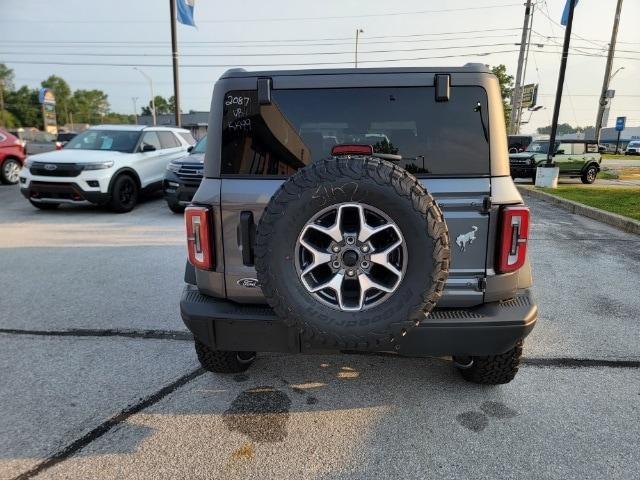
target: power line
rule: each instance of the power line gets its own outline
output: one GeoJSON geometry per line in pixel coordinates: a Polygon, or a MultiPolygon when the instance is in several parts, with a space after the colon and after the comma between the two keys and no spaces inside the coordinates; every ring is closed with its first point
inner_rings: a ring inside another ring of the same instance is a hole
{"type": "MultiPolygon", "coordinates": [[[[384,17],[414,15],[446,13],[475,10],[484,10],[520,6],[520,3],[503,4],[458,8],[424,10],[404,12],[393,12],[331,16],[301,17],[282,17],[260,18],[246,19],[248,18],[207,20],[199,20],[199,24],[224,23],[252,23],[275,22],[306,21],[331,20],[371,18],[384,17]]],[[[86,24],[91,23],[106,24],[115,23],[122,24],[126,23],[145,24],[160,23],[165,24],[166,20],[100,20],[86,19],[82,20],[48,19],[17,19],[5,18],[0,20],[0,23],[51,23],[52,21],[58,24],[63,23],[79,23],[86,24]]]]}
{"type": "MultiPolygon", "coordinates": [[[[63,62],[6,60],[5,62],[11,64],[48,65],[95,66],[120,67],[159,67],[163,68],[172,66],[169,64],[151,64],[129,63],[106,63],[84,62],[63,62]]],[[[368,60],[362,60],[362,63],[386,63],[406,61],[415,61],[453,58],[486,56],[503,53],[514,53],[516,50],[503,50],[452,55],[425,57],[399,58],[368,60]]],[[[246,64],[242,64],[243,67],[270,67],[303,66],[338,65],[352,65],[353,61],[340,61],[338,62],[315,62],[293,63],[246,64]]],[[[191,68],[215,68],[220,67],[225,68],[238,67],[238,64],[184,64],[180,67],[191,68]]]]}

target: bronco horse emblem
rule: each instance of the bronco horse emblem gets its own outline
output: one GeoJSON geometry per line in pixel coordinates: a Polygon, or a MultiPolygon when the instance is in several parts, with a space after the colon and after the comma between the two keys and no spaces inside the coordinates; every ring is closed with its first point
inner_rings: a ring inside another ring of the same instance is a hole
{"type": "Polygon", "coordinates": [[[456,243],[460,248],[461,252],[465,252],[467,245],[471,245],[476,238],[475,234],[479,228],[476,226],[472,226],[472,230],[467,233],[459,235],[456,239],[456,243]]]}

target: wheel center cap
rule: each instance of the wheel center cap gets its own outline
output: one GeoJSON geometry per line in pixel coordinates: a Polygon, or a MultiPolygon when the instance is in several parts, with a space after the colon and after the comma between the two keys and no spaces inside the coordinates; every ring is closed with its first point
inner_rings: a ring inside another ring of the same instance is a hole
{"type": "Polygon", "coordinates": [[[356,265],[358,261],[359,257],[358,253],[356,251],[352,250],[347,250],[347,251],[343,253],[342,258],[343,263],[348,267],[352,267],[356,265]]]}

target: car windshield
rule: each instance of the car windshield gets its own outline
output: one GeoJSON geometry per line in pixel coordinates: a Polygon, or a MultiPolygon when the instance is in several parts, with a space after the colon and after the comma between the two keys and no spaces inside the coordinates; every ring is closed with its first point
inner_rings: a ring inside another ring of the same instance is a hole
{"type": "Polygon", "coordinates": [[[206,147],[206,141],[207,137],[205,136],[197,142],[197,143],[194,147],[191,152],[192,154],[199,153],[205,153],[206,147]]]}
{"type": "Polygon", "coordinates": [[[113,151],[118,151],[128,153],[133,152],[141,133],[140,131],[97,130],[87,130],[70,140],[64,147],[64,149],[98,150],[113,151]]]}
{"type": "MultiPolygon", "coordinates": [[[[525,151],[527,152],[538,153],[548,153],[548,151],[549,141],[534,141],[529,145],[525,151]]],[[[557,142],[556,145],[558,145],[557,142]]]]}

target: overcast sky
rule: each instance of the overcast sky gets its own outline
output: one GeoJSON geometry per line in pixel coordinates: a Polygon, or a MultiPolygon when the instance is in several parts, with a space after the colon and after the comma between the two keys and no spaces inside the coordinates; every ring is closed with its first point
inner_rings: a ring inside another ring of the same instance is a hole
{"type": "MultiPolygon", "coordinates": [[[[284,0],[196,0],[196,29],[178,24],[182,105],[183,111],[208,109],[213,82],[228,68],[245,66],[252,70],[280,68],[315,68],[305,63],[346,62],[332,67],[353,66],[355,29],[361,28],[359,61],[361,67],[441,65],[459,65],[469,62],[506,65],[510,73],[515,74],[524,9],[522,2],[510,0],[462,0],[451,2],[417,0],[383,1],[326,0],[315,2],[284,0]]],[[[167,97],[173,94],[170,49],[169,0],[120,0],[98,1],[76,0],[3,0],[0,21],[0,60],[15,70],[15,84],[35,86],[52,73],[67,79],[73,89],[103,89],[108,95],[113,112],[132,113],[132,97],[138,97],[138,108],[149,100],[148,84],[132,66],[137,64],[154,79],[157,94],[167,97]],[[119,65],[53,65],[44,62],[110,64],[119,65]]],[[[593,126],[604,72],[606,49],[610,36],[616,0],[581,0],[576,10],[572,46],[576,48],[570,56],[560,122],[593,126]]],[[[550,123],[564,28],[558,25],[565,0],[536,1],[532,40],[545,46],[532,48],[525,82],[540,83],[539,103],[547,107],[533,115],[523,132],[550,123]]],[[[611,83],[616,92],[608,125],[613,125],[616,115],[627,115],[629,125],[640,125],[640,0],[624,1],[614,69],[624,66],[611,83]]]]}

